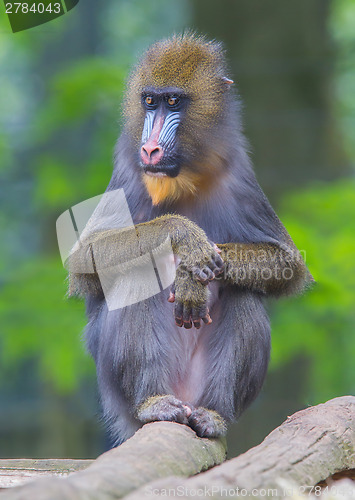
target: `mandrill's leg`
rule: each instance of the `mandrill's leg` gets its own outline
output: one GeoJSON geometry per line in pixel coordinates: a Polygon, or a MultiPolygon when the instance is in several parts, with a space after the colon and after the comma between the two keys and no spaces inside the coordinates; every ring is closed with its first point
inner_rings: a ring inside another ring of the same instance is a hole
{"type": "Polygon", "coordinates": [[[242,413],[245,409],[255,398],[259,392],[265,379],[270,353],[270,330],[268,318],[264,308],[262,299],[259,294],[243,291],[234,286],[227,286],[221,289],[220,297],[211,310],[211,314],[215,319],[210,328],[204,331],[207,352],[206,357],[206,371],[203,381],[205,389],[195,404],[215,411],[228,421],[232,421],[242,413]]]}

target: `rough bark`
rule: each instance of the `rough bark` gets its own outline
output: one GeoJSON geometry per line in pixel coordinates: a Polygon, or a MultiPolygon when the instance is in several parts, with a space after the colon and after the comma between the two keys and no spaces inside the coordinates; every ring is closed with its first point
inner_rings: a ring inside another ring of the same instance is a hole
{"type": "Polygon", "coordinates": [[[127,500],[155,499],[167,497],[166,490],[170,490],[169,496],[174,498],[174,491],[187,494],[178,496],[179,500],[194,497],[211,499],[211,493],[214,492],[213,498],[225,498],[227,494],[221,490],[235,491],[235,497],[268,498],[291,498],[300,493],[307,494],[319,482],[328,478],[334,473],[355,468],[355,397],[347,396],[331,400],[326,403],[300,411],[291,416],[280,426],[270,433],[260,445],[239,456],[209,471],[189,479],[169,478],[147,485],[128,496],[127,500]]]}
{"type": "Polygon", "coordinates": [[[54,477],[40,480],[6,490],[0,494],[0,498],[15,500],[108,500],[120,498],[137,488],[156,479],[172,475],[183,477],[191,476],[219,464],[225,459],[226,451],[225,441],[213,439],[201,439],[188,427],[170,422],[160,422],[146,425],[141,429],[128,441],[122,445],[103,454],[91,465],[85,470],[72,474],[66,478],[58,478],[54,477]]]}
{"type": "Polygon", "coordinates": [[[66,476],[74,472],[87,468],[94,460],[62,459],[0,459],[0,489],[9,487],[18,486],[38,478],[52,476],[66,476]]]}
{"type": "Polygon", "coordinates": [[[34,499],[39,500],[110,500],[124,497],[128,500],[152,499],[174,497],[185,499],[193,497],[204,498],[224,498],[234,492],[236,498],[248,496],[255,498],[294,498],[301,494],[310,499],[309,489],[337,473],[355,469],[355,397],[345,396],[298,412],[288,418],[284,423],[269,434],[261,444],[236,458],[205,472],[198,474],[222,462],[225,455],[225,445],[220,441],[197,438],[192,430],[182,425],[166,422],[147,424],[123,445],[104,454],[85,470],[74,473],[65,479],[53,478],[38,481],[6,491],[1,498],[12,500],[34,499]]]}

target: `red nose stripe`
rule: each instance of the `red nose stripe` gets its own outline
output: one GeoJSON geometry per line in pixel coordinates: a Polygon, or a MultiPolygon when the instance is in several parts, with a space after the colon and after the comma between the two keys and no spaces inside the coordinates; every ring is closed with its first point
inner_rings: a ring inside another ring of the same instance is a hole
{"type": "Polygon", "coordinates": [[[158,144],[158,139],[162,128],[164,123],[165,117],[160,115],[156,117],[153,128],[151,134],[146,143],[142,146],[141,151],[141,158],[144,164],[149,165],[155,165],[159,163],[163,156],[164,152],[162,148],[158,144]]]}

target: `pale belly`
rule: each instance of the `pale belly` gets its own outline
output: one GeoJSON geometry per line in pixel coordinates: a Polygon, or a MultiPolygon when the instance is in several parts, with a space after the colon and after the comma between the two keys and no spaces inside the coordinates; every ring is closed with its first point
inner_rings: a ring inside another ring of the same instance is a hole
{"type": "Polygon", "coordinates": [[[176,327],[175,330],[179,338],[181,349],[180,354],[182,355],[178,372],[178,377],[174,372],[174,379],[171,380],[171,386],[176,397],[181,400],[192,404],[196,404],[205,391],[206,387],[208,364],[208,348],[210,336],[213,335],[219,322],[220,310],[218,299],[219,282],[214,282],[209,284],[211,295],[209,304],[212,320],[212,324],[208,325],[203,324],[199,330],[194,327],[187,329],[176,327]]]}

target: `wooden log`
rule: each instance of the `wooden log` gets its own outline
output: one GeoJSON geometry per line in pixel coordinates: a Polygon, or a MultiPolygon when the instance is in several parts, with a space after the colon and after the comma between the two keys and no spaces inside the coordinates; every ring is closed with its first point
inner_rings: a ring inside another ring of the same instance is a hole
{"type": "Polygon", "coordinates": [[[156,479],[172,475],[183,477],[187,477],[206,470],[223,461],[226,455],[226,444],[224,440],[198,438],[194,432],[186,426],[170,422],[155,422],[144,426],[129,440],[119,447],[111,450],[102,455],[84,470],[70,475],[66,478],[55,478],[41,479],[21,486],[3,490],[0,494],[0,499],[25,500],[107,500],[120,498],[143,485],[156,479]]]}
{"type": "Polygon", "coordinates": [[[0,459],[0,489],[9,487],[18,486],[42,477],[60,476],[67,476],[72,473],[87,468],[94,460],[62,459],[0,459]]]}
{"type": "Polygon", "coordinates": [[[0,494],[0,499],[17,500],[33,499],[40,500],[110,500],[124,497],[128,500],[155,499],[170,496],[186,499],[193,497],[204,498],[224,498],[234,492],[236,497],[250,496],[254,498],[294,498],[302,493],[308,497],[309,489],[337,473],[355,469],[355,397],[348,396],[334,399],[326,403],[297,412],[271,433],[261,444],[242,455],[204,473],[199,473],[223,461],[225,454],[225,445],[221,441],[201,439],[189,428],[175,423],[163,422],[146,425],[132,438],[121,446],[104,454],[86,469],[75,473],[64,479],[60,478],[44,479],[19,487],[9,489],[0,494]],[[198,476],[185,479],[194,474],[198,476]]]}
{"type": "Polygon", "coordinates": [[[173,477],[153,482],[127,496],[124,500],[155,500],[174,496],[180,499],[203,498],[224,498],[234,492],[236,498],[248,497],[255,498],[298,498],[302,495],[308,496],[312,488],[320,482],[341,471],[355,469],[355,397],[346,396],[331,400],[326,403],[300,411],[289,417],[284,423],[269,434],[262,443],[243,454],[209,471],[188,479],[173,477]]]}

